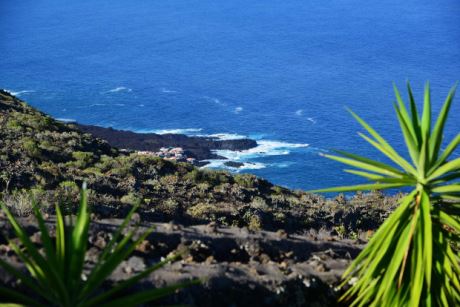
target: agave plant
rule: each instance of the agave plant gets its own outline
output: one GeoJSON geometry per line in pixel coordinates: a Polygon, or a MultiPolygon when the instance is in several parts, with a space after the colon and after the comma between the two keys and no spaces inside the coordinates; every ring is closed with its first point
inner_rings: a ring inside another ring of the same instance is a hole
{"type": "Polygon", "coordinates": [[[33,211],[37,221],[41,236],[43,252],[33,243],[24,229],[3,203],[0,204],[8,219],[21,245],[16,244],[13,240],[9,240],[9,245],[26,267],[30,275],[24,273],[4,260],[0,259],[0,267],[20,281],[36,298],[31,297],[16,290],[0,287],[0,303],[16,303],[35,306],[133,306],[161,298],[187,285],[187,283],[179,284],[163,288],[158,288],[131,294],[127,294],[126,290],[176,257],[170,257],[146,269],[142,272],[113,286],[110,290],[104,292],[100,287],[124,259],[131,254],[138,244],[144,240],[153,231],[152,227],[135,240],[133,238],[137,232],[137,226],[130,230],[128,228],[131,218],[137,207],[133,207],[99,256],[99,260],[88,274],[84,276],[84,266],[87,247],[90,218],[88,207],[86,188],[84,184],[81,194],[80,205],[74,223],[62,214],[59,205],[56,205],[56,236],[53,240],[37,205],[33,205],[33,211]]]}
{"type": "Polygon", "coordinates": [[[340,299],[352,301],[353,306],[460,306],[459,257],[454,246],[459,242],[460,226],[460,158],[453,158],[452,155],[460,143],[460,132],[443,150],[443,131],[455,91],[456,85],[452,88],[433,126],[429,83],[425,85],[423,110],[422,115],[418,113],[410,85],[408,82],[409,112],[396,86],[394,86],[397,103],[394,104],[398,121],[408,150],[407,158],[397,151],[378,133],[361,118],[350,110],[353,116],[369,134],[358,134],[390,160],[392,164],[384,163],[339,150],[336,155],[324,156],[353,167],[344,171],[366,178],[371,183],[318,190],[314,192],[336,192],[385,189],[409,187],[411,191],[399,201],[399,205],[374,234],[366,246],[345,272],[343,286],[348,284],[352,285],[340,299]]]}

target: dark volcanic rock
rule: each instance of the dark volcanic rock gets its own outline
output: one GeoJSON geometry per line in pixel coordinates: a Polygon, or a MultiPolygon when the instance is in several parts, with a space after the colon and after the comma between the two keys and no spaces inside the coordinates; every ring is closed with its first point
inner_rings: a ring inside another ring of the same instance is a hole
{"type": "MultiPolygon", "coordinates": [[[[336,299],[342,292],[334,288],[339,284],[340,277],[350,262],[360,251],[363,245],[351,240],[341,240],[337,237],[320,237],[318,232],[281,238],[277,233],[268,231],[249,232],[243,228],[231,227],[212,227],[212,232],[207,225],[184,227],[173,227],[169,224],[161,223],[147,223],[139,228],[139,233],[146,231],[148,227],[155,226],[155,230],[114,272],[105,286],[110,287],[112,283],[121,281],[133,276],[164,257],[180,252],[183,258],[175,263],[168,264],[145,279],[141,287],[160,287],[199,278],[203,283],[176,292],[159,302],[165,305],[185,304],[204,307],[219,306],[264,306],[268,307],[283,306],[336,306],[336,299]]],[[[89,247],[85,269],[92,267],[114,230],[122,221],[116,219],[94,221],[90,228],[89,247]]],[[[19,267],[23,266],[4,251],[9,249],[7,241],[0,242],[0,257],[19,267]]],[[[31,237],[38,237],[38,228],[30,219],[20,218],[21,222],[30,233],[31,237]]],[[[15,287],[13,278],[0,269],[0,284],[15,287]]],[[[11,233],[11,228],[4,218],[0,217],[0,227],[11,233]]],[[[54,219],[52,215],[49,219],[51,225],[54,219]]]]}
{"type": "Polygon", "coordinates": [[[191,137],[179,134],[165,134],[161,135],[152,133],[137,133],[130,131],[118,130],[96,126],[89,125],[75,124],[78,128],[84,132],[89,133],[96,137],[106,140],[109,144],[115,147],[126,149],[148,151],[157,151],[162,147],[180,147],[184,149],[190,157],[200,160],[222,158],[211,152],[213,150],[246,150],[257,146],[257,142],[251,139],[221,140],[211,137],[191,137]]]}
{"type": "Polygon", "coordinates": [[[238,168],[244,166],[244,163],[232,161],[228,161],[224,163],[224,165],[229,167],[238,168]]]}

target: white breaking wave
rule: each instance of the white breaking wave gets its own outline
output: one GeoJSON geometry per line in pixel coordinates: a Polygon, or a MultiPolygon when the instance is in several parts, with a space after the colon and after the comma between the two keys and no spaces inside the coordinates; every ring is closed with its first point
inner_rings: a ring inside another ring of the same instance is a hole
{"type": "Polygon", "coordinates": [[[231,162],[231,160],[216,159],[214,160],[204,160],[209,163],[200,168],[222,169],[226,169],[234,172],[238,172],[244,170],[250,170],[263,169],[269,167],[286,168],[292,165],[294,163],[289,162],[275,163],[267,164],[259,162],[245,162],[237,161],[243,164],[242,166],[238,167],[233,167],[224,164],[227,162],[231,162]]]}
{"type": "Polygon", "coordinates": [[[295,163],[292,162],[282,162],[278,163],[275,163],[270,165],[278,168],[285,168],[289,167],[295,163]]]}
{"type": "Polygon", "coordinates": [[[216,133],[216,134],[198,135],[196,136],[205,137],[209,137],[216,138],[220,140],[231,140],[246,139],[247,137],[247,136],[231,133],[216,133]]]}
{"type": "Polygon", "coordinates": [[[170,90],[165,88],[161,88],[160,92],[161,91],[163,93],[176,93],[178,92],[174,90],[170,90]]]}
{"type": "Polygon", "coordinates": [[[243,111],[243,107],[237,107],[234,109],[234,113],[237,114],[241,113],[243,111]]]}
{"type": "Polygon", "coordinates": [[[292,149],[305,148],[309,146],[308,144],[296,143],[291,143],[279,141],[261,140],[257,142],[258,146],[247,150],[238,151],[224,150],[213,150],[214,153],[227,159],[205,160],[210,163],[202,167],[207,168],[215,168],[226,169],[237,172],[241,170],[256,169],[261,169],[270,166],[281,168],[289,167],[292,163],[286,162],[270,164],[266,164],[259,162],[252,162],[251,159],[261,158],[265,156],[269,156],[288,155],[292,149]],[[225,163],[230,161],[242,163],[244,165],[238,168],[225,165],[225,163]]]}
{"type": "Polygon", "coordinates": [[[136,132],[145,133],[167,134],[177,134],[194,135],[203,130],[200,128],[185,128],[181,129],[168,129],[148,130],[140,130],[142,131],[136,130],[136,132]]]}
{"type": "Polygon", "coordinates": [[[24,90],[20,91],[4,90],[6,91],[12,95],[15,96],[19,97],[20,96],[23,94],[32,93],[36,91],[32,90],[24,90]]]}
{"type": "Polygon", "coordinates": [[[225,106],[227,105],[227,103],[223,102],[219,99],[217,98],[206,96],[201,97],[203,98],[214,103],[218,105],[225,106]]]}
{"type": "Polygon", "coordinates": [[[106,92],[110,93],[123,92],[121,91],[131,92],[132,90],[132,89],[122,86],[118,87],[112,89],[106,92]]]}
{"type": "Polygon", "coordinates": [[[309,117],[306,119],[314,124],[318,123],[317,122],[314,118],[310,117],[309,117]]]}
{"type": "Polygon", "coordinates": [[[260,169],[267,168],[266,164],[258,162],[243,162],[242,161],[243,165],[239,167],[234,167],[225,165],[226,162],[231,162],[230,160],[226,160],[217,159],[213,160],[204,160],[209,163],[201,168],[221,169],[225,169],[237,172],[243,170],[260,169]]]}
{"type": "Polygon", "coordinates": [[[76,121],[75,119],[65,118],[57,118],[55,119],[62,122],[69,123],[76,122],[76,121]]]}
{"type": "Polygon", "coordinates": [[[298,110],[294,113],[298,116],[302,116],[303,114],[303,110],[301,109],[298,110]]]}
{"type": "Polygon", "coordinates": [[[279,141],[261,140],[257,142],[258,146],[247,150],[240,151],[220,150],[216,150],[215,153],[228,159],[234,161],[245,160],[259,157],[268,156],[288,155],[292,149],[303,148],[308,147],[308,144],[295,143],[291,143],[279,141]]]}

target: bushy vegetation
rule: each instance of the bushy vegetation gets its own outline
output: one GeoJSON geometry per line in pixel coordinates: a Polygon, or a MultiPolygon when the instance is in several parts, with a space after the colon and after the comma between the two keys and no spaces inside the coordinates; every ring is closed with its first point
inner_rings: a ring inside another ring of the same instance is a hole
{"type": "Polygon", "coordinates": [[[14,231],[17,239],[9,239],[9,245],[28,270],[27,275],[4,260],[0,259],[0,267],[20,281],[34,297],[21,293],[21,291],[0,287],[0,303],[14,303],[37,306],[134,306],[158,299],[175,291],[187,285],[187,283],[173,285],[168,287],[152,289],[128,294],[126,290],[164,265],[177,257],[173,256],[150,267],[130,278],[120,282],[103,291],[101,287],[121,262],[132,253],[137,246],[149,236],[153,229],[148,230],[135,239],[138,226],[130,227],[129,223],[137,207],[135,206],[128,214],[121,225],[114,233],[112,238],[102,251],[96,264],[89,272],[85,267],[85,257],[87,249],[90,221],[90,214],[88,206],[86,188],[82,189],[78,214],[73,222],[71,216],[64,216],[61,212],[60,206],[56,204],[56,215],[55,238],[53,239],[44,218],[36,204],[32,208],[40,230],[42,249],[31,240],[27,232],[21,225],[5,204],[0,204],[14,231]]]}
{"type": "MultiPolygon", "coordinates": [[[[343,207],[335,200],[327,200],[322,197],[299,191],[295,192],[272,184],[253,175],[245,174],[232,175],[226,172],[200,169],[188,163],[178,163],[130,151],[119,150],[110,146],[104,141],[80,132],[74,125],[57,122],[0,89],[0,187],[0,199],[12,200],[11,195],[17,191],[26,192],[36,188],[43,190],[42,203],[53,204],[57,200],[66,205],[71,212],[75,212],[78,199],[78,188],[85,180],[94,194],[92,198],[98,205],[92,212],[99,217],[124,216],[126,204],[141,200],[139,211],[151,221],[177,221],[186,224],[213,222],[244,227],[276,230],[281,228],[291,231],[301,231],[307,228],[331,228],[337,224],[343,224],[350,229],[366,231],[380,223],[393,205],[392,198],[377,198],[372,195],[353,199],[348,202],[355,205],[343,207]],[[14,129],[7,123],[14,123],[14,129]],[[205,204],[207,209],[201,210],[205,204]]],[[[31,212],[29,207],[24,213],[31,212]]]]}
{"type": "Polygon", "coordinates": [[[344,285],[349,284],[353,285],[341,299],[353,300],[352,306],[460,306],[460,271],[458,251],[460,228],[460,158],[451,157],[460,142],[460,133],[443,149],[443,132],[455,90],[455,86],[450,92],[436,121],[432,124],[430,89],[428,83],[425,88],[423,113],[419,114],[410,86],[408,86],[410,112],[408,111],[396,87],[395,92],[397,103],[395,107],[397,117],[407,148],[410,162],[399,153],[378,133],[355,113],[349,111],[370,135],[359,135],[386,156],[393,164],[391,165],[346,152],[338,151],[338,155],[325,155],[329,158],[354,167],[345,171],[368,179],[371,183],[361,185],[332,188],[319,191],[336,192],[409,187],[411,191],[399,201],[399,206],[388,218],[373,236],[368,244],[344,274],[344,285]]]}

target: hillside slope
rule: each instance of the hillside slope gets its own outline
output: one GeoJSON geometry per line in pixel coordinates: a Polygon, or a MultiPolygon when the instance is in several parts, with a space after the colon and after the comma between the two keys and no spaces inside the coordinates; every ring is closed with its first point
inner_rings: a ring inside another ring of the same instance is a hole
{"type": "Polygon", "coordinates": [[[349,231],[364,231],[375,228],[383,219],[394,202],[378,194],[358,195],[350,200],[338,196],[335,200],[327,200],[320,196],[283,188],[251,175],[234,175],[221,171],[201,170],[187,163],[177,163],[132,152],[122,152],[102,140],[81,132],[73,125],[62,123],[35,109],[5,91],[0,91],[0,189],[6,202],[15,208],[18,214],[27,215],[28,205],[21,203],[21,190],[30,188],[45,207],[56,200],[73,204],[78,197],[78,187],[85,180],[92,191],[93,212],[103,217],[123,216],[128,204],[140,201],[142,210],[142,216],[145,220],[166,222],[173,221],[184,224],[199,224],[214,222],[223,225],[246,226],[252,229],[299,231],[310,229],[341,227],[349,231]]]}

